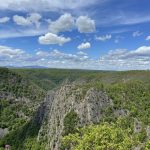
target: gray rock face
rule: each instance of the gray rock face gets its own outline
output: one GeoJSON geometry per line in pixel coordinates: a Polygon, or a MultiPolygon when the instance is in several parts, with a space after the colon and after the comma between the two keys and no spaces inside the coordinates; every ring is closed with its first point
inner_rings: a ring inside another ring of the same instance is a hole
{"type": "Polygon", "coordinates": [[[147,126],[146,130],[147,136],[150,140],[150,126],[147,126]]]}
{"type": "Polygon", "coordinates": [[[134,132],[137,133],[141,132],[142,130],[142,123],[136,119],[135,118],[134,125],[134,132]]]}
{"type": "Polygon", "coordinates": [[[123,117],[128,115],[129,113],[129,111],[124,109],[118,109],[120,110],[115,110],[114,113],[117,117],[123,117]]]}
{"type": "Polygon", "coordinates": [[[135,150],[141,150],[141,146],[138,146],[133,149],[135,150]]]}
{"type": "Polygon", "coordinates": [[[9,132],[7,128],[4,129],[0,128],[0,139],[4,137],[5,135],[9,133],[9,132]]]}
{"type": "Polygon", "coordinates": [[[41,127],[39,131],[37,140],[39,141],[44,140],[47,138],[47,133],[48,135],[47,130],[47,123],[46,121],[49,115],[51,107],[52,107],[52,105],[54,98],[54,91],[49,91],[44,101],[40,107],[34,119],[35,119],[35,121],[40,123],[41,125],[41,127]],[[42,133],[44,132],[45,136],[43,137],[42,133]]]}
{"type": "MultiPolygon", "coordinates": [[[[47,129],[48,141],[46,146],[46,150],[59,150],[60,144],[60,139],[61,139],[64,127],[64,119],[67,113],[73,110],[76,112],[80,120],[79,122],[79,126],[83,126],[87,124],[91,124],[99,122],[102,116],[102,114],[101,110],[107,107],[109,107],[113,105],[112,100],[108,98],[107,94],[105,92],[99,91],[93,88],[90,89],[86,92],[79,88],[76,88],[75,84],[71,85],[67,85],[63,86],[58,90],[54,93],[55,92],[50,92],[47,96],[46,101],[50,104],[47,104],[49,108],[48,111],[48,125],[47,129]]],[[[44,128],[45,127],[41,128],[40,133],[42,133],[44,129],[44,128]]],[[[40,140],[40,136],[39,134],[39,138],[40,140]]]]}
{"type": "Polygon", "coordinates": [[[0,91],[0,99],[7,99],[11,100],[13,96],[14,95],[8,92],[6,92],[2,91],[4,92],[0,91]]]}

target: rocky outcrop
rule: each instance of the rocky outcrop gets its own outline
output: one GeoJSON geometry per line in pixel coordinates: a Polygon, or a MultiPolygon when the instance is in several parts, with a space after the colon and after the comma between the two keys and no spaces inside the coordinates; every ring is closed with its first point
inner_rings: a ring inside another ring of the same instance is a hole
{"type": "Polygon", "coordinates": [[[4,137],[5,135],[9,133],[9,132],[7,128],[4,129],[0,128],[0,139],[4,137]]]}
{"type": "MultiPolygon", "coordinates": [[[[113,104],[111,99],[109,99],[106,93],[102,91],[99,91],[93,88],[91,88],[85,92],[82,88],[78,88],[77,89],[75,84],[71,85],[65,85],[60,87],[57,91],[48,93],[47,98],[46,96],[47,108],[47,113],[46,114],[48,118],[47,123],[47,133],[48,139],[46,147],[46,150],[59,150],[60,144],[60,142],[64,128],[64,119],[67,114],[68,113],[72,110],[78,114],[79,120],[78,126],[84,126],[88,124],[98,123],[102,117],[102,109],[112,106],[113,104]]],[[[38,139],[40,140],[42,133],[42,132],[46,132],[44,131],[45,126],[42,126],[39,133],[38,139]]]]}
{"type": "Polygon", "coordinates": [[[150,126],[147,126],[146,131],[148,139],[150,139],[150,126]]]}
{"type": "Polygon", "coordinates": [[[47,131],[47,127],[48,123],[47,125],[48,117],[50,112],[50,108],[51,109],[54,98],[55,91],[54,93],[54,91],[50,91],[46,94],[48,95],[46,96],[44,101],[39,108],[34,118],[34,121],[38,123],[39,125],[40,123],[40,128],[37,139],[39,141],[44,141],[46,140],[48,135],[47,131]]]}
{"type": "Polygon", "coordinates": [[[119,110],[115,110],[114,113],[116,117],[123,117],[128,115],[129,113],[129,111],[125,109],[117,109],[119,110]]]}
{"type": "Polygon", "coordinates": [[[137,133],[141,132],[142,130],[142,122],[141,122],[136,119],[135,118],[134,125],[134,132],[137,133]]]}

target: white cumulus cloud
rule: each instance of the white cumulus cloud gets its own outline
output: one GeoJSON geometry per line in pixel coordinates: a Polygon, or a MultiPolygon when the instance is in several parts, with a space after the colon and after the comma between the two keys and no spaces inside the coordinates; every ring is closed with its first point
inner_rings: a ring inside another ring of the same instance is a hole
{"type": "Polygon", "coordinates": [[[88,42],[84,43],[81,43],[80,46],[79,44],[77,48],[80,50],[87,49],[91,47],[91,44],[88,42]]]}
{"type": "Polygon", "coordinates": [[[24,52],[24,51],[20,49],[16,49],[9,47],[0,45],[0,56],[1,60],[11,58],[15,58],[23,54],[24,52]]]}
{"type": "Polygon", "coordinates": [[[88,54],[82,51],[80,51],[76,53],[79,55],[86,56],[88,54]]]}
{"type": "Polygon", "coordinates": [[[82,33],[90,33],[95,31],[95,21],[90,18],[87,16],[79,16],[76,21],[76,25],[78,29],[79,32],[82,33]]]}
{"type": "Polygon", "coordinates": [[[64,53],[58,50],[53,50],[50,54],[50,55],[53,59],[67,61],[68,64],[68,61],[70,65],[71,62],[74,63],[72,62],[77,63],[83,62],[88,60],[90,58],[86,55],[81,55],[77,53],[78,54],[72,54],[64,53]]]}
{"type": "Polygon", "coordinates": [[[111,50],[106,54],[102,56],[98,59],[94,58],[91,58],[88,54],[81,51],[80,51],[76,53],[66,53],[65,51],[57,50],[39,50],[32,54],[28,52],[21,49],[14,48],[6,46],[0,45],[0,66],[12,65],[13,66],[29,66],[34,65],[50,67],[61,68],[72,68],[89,69],[110,70],[122,70],[143,69],[150,69],[150,46],[142,46],[136,49],[131,50],[123,49],[119,49],[111,50]]]}
{"type": "Polygon", "coordinates": [[[3,17],[1,18],[0,19],[0,23],[5,23],[9,21],[11,19],[8,17],[3,17]]]}
{"type": "Polygon", "coordinates": [[[15,15],[14,17],[13,15],[13,19],[14,21],[17,25],[26,26],[31,25],[31,24],[30,20],[27,19],[22,16],[15,15]]]}
{"type": "Polygon", "coordinates": [[[106,55],[101,57],[99,61],[100,61],[100,63],[107,67],[105,68],[110,68],[110,69],[114,68],[118,70],[135,69],[149,69],[150,63],[150,46],[142,46],[134,50],[130,50],[130,51],[126,49],[118,49],[109,51],[106,55]]]}
{"type": "Polygon", "coordinates": [[[107,35],[99,36],[97,37],[96,35],[96,40],[103,41],[109,40],[113,37],[109,34],[107,35]]]}
{"type": "Polygon", "coordinates": [[[44,51],[40,51],[42,50],[36,52],[36,54],[37,56],[42,57],[46,57],[50,54],[48,52],[44,51]]]}
{"type": "Polygon", "coordinates": [[[55,33],[64,32],[65,31],[69,31],[73,28],[75,23],[74,22],[74,17],[72,17],[72,15],[67,13],[61,16],[55,21],[51,22],[50,20],[50,23],[49,28],[50,32],[55,33]]]}
{"type": "Polygon", "coordinates": [[[13,17],[13,21],[18,25],[25,26],[29,26],[35,24],[37,28],[38,27],[40,26],[40,22],[39,21],[42,17],[40,14],[36,13],[32,13],[27,16],[29,17],[18,16],[20,15],[14,15],[13,17]]]}
{"type": "Polygon", "coordinates": [[[42,44],[48,45],[51,44],[57,44],[61,46],[62,45],[67,42],[71,41],[71,40],[68,36],[67,38],[62,36],[59,36],[55,34],[51,33],[48,33],[43,36],[40,36],[39,39],[39,43],[42,44]]]}

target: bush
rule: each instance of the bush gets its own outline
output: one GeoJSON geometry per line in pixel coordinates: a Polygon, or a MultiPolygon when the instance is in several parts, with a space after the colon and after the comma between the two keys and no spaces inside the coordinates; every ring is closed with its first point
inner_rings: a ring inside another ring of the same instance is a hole
{"type": "Polygon", "coordinates": [[[68,135],[70,133],[75,133],[76,131],[76,127],[78,123],[79,119],[78,115],[77,114],[77,113],[72,110],[65,116],[64,121],[64,135],[68,135]]]}
{"type": "Polygon", "coordinates": [[[118,127],[114,124],[111,124],[105,123],[101,125],[95,125],[86,127],[79,130],[79,133],[71,134],[70,134],[67,136],[63,137],[62,142],[62,149],[82,150],[105,150],[103,149],[112,150],[130,150],[138,144],[138,141],[134,140],[134,137],[130,135],[130,129],[123,129],[118,127]]]}

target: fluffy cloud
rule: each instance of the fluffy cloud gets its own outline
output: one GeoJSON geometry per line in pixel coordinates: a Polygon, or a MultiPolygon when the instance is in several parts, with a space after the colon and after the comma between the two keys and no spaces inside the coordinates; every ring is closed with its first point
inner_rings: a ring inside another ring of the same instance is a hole
{"type": "Polygon", "coordinates": [[[112,50],[107,53],[107,54],[102,56],[98,59],[94,59],[90,58],[88,54],[81,51],[78,52],[73,54],[72,53],[68,53],[58,50],[46,51],[40,50],[35,53],[31,54],[27,53],[27,52],[20,49],[17,49],[5,46],[0,46],[0,66],[8,65],[19,66],[29,66],[33,65],[50,67],[61,68],[72,68],[89,69],[110,70],[126,70],[131,69],[150,69],[150,46],[142,46],[134,50],[120,49],[112,50]]]}
{"type": "Polygon", "coordinates": [[[42,51],[41,50],[36,52],[36,56],[38,56],[38,58],[45,58],[55,60],[71,61],[78,62],[87,60],[89,58],[87,54],[82,52],[79,52],[75,54],[71,54],[62,52],[56,49],[54,49],[54,50],[50,52],[42,51]]]}
{"type": "Polygon", "coordinates": [[[84,43],[81,43],[77,48],[80,50],[87,49],[91,47],[91,44],[88,42],[84,43]]]}
{"type": "Polygon", "coordinates": [[[133,50],[129,51],[125,49],[120,49],[108,51],[110,52],[106,55],[101,57],[99,62],[108,68],[112,68],[120,70],[129,69],[149,69],[150,63],[150,47],[148,46],[143,46],[133,50]]]}
{"type": "Polygon", "coordinates": [[[69,64],[83,69],[83,68],[94,69],[114,70],[118,70],[137,69],[149,69],[150,67],[150,47],[146,46],[142,46],[134,50],[118,49],[109,51],[109,53],[101,57],[100,58],[99,60],[95,59],[90,59],[89,56],[81,51],[76,54],[69,54],[63,53],[57,50],[52,51],[50,54],[52,58],[55,58],[55,60],[63,61],[64,62],[64,66],[68,64],[69,62],[69,64]]]}
{"type": "Polygon", "coordinates": [[[92,61],[87,54],[85,55],[80,55],[79,53],[73,54],[69,53],[65,53],[61,51],[57,50],[52,50],[54,51],[50,52],[50,55],[51,59],[49,59],[48,64],[53,67],[56,66],[54,67],[61,68],[80,68],[84,69],[85,67],[87,70],[87,67],[92,61]]]}
{"type": "Polygon", "coordinates": [[[131,57],[135,57],[133,56],[138,57],[136,56],[140,57],[145,56],[145,57],[149,56],[150,58],[150,46],[144,46],[140,47],[137,49],[133,51],[129,52],[129,54],[127,54],[131,57]]]}
{"type": "Polygon", "coordinates": [[[78,63],[81,62],[87,61],[89,58],[87,55],[79,55],[78,53],[76,54],[69,54],[61,52],[58,50],[53,50],[50,54],[50,56],[56,59],[57,60],[69,61],[78,63]]]}
{"type": "Polygon", "coordinates": [[[82,55],[87,56],[87,53],[83,52],[84,51],[80,51],[76,53],[79,55],[82,55]]]}
{"type": "Polygon", "coordinates": [[[147,36],[146,39],[148,42],[150,40],[150,36],[147,36]]]}
{"type": "Polygon", "coordinates": [[[138,37],[142,35],[143,33],[139,31],[134,31],[136,32],[133,32],[132,36],[134,37],[138,37]]]}
{"type": "Polygon", "coordinates": [[[25,51],[21,49],[18,49],[6,46],[0,46],[0,66],[24,66],[33,65],[34,63],[38,63],[37,62],[42,60],[41,57],[42,56],[39,56],[28,53],[25,51]]]}
{"type": "Polygon", "coordinates": [[[16,15],[14,16],[13,17],[13,21],[18,25],[25,26],[29,26],[35,24],[37,28],[38,26],[39,28],[40,24],[39,20],[42,18],[40,14],[36,13],[32,13],[30,14],[29,15],[29,16],[25,18],[26,17],[16,15]]]}
{"type": "Polygon", "coordinates": [[[59,17],[58,20],[51,22],[50,23],[49,28],[50,32],[55,33],[63,32],[66,31],[70,31],[74,26],[74,18],[71,16],[72,15],[67,13],[65,14],[61,16],[60,15],[60,19],[59,17]]]}
{"type": "Polygon", "coordinates": [[[40,22],[39,21],[42,17],[40,14],[36,13],[32,13],[29,15],[30,16],[26,18],[30,20],[32,24],[35,24],[38,28],[40,26],[40,22]]]}
{"type": "Polygon", "coordinates": [[[62,37],[64,36],[59,36],[55,34],[51,33],[48,33],[43,36],[40,36],[39,39],[39,43],[42,44],[48,45],[51,44],[59,44],[60,46],[67,42],[71,41],[72,40],[68,37],[69,38],[62,37]]]}
{"type": "Polygon", "coordinates": [[[58,50],[53,50],[50,54],[53,58],[58,59],[68,60],[72,60],[77,59],[77,56],[76,55],[63,53],[58,50]]]}
{"type": "MultiPolygon", "coordinates": [[[[44,22],[44,21],[44,17],[42,20],[42,16],[38,13],[31,13],[24,16],[18,15],[14,15],[13,18],[14,23],[20,26],[24,26],[24,28],[20,28],[20,27],[13,28],[16,26],[13,25],[8,28],[5,29],[4,26],[2,30],[0,30],[0,38],[20,37],[29,36],[42,35],[47,33],[49,32],[58,35],[60,32],[71,31],[74,29],[77,29],[76,22],[77,19],[78,21],[78,18],[72,16],[71,14],[67,13],[64,14],[60,16],[57,20],[53,21],[50,20],[52,19],[46,19],[47,22],[44,22]],[[47,28],[47,24],[49,24],[49,28],[47,28]],[[36,25],[36,29],[35,27],[36,25]]],[[[5,17],[4,19],[0,20],[0,22],[2,22],[6,21],[5,17]]],[[[87,33],[87,25],[85,21],[85,25],[86,31],[87,33]]],[[[92,30],[88,28],[89,33],[92,30]]],[[[84,22],[83,25],[84,27],[84,22]]],[[[83,17],[82,15],[81,17],[83,17]]],[[[84,17],[86,17],[85,15],[84,17]]]]}
{"type": "Polygon", "coordinates": [[[27,19],[22,16],[15,15],[14,17],[13,15],[13,20],[17,25],[26,26],[31,25],[32,24],[29,19],[27,19]]]}
{"type": "Polygon", "coordinates": [[[95,31],[95,21],[90,18],[86,16],[82,16],[78,17],[76,21],[76,25],[77,27],[79,32],[82,33],[90,33],[95,31]]]}
{"type": "Polygon", "coordinates": [[[4,46],[0,46],[0,59],[1,61],[4,60],[10,59],[14,59],[24,54],[24,51],[20,49],[15,49],[10,47],[4,46]]]}
{"type": "Polygon", "coordinates": [[[109,56],[113,57],[111,58],[124,59],[132,59],[136,58],[149,57],[150,55],[150,47],[145,46],[141,46],[143,47],[140,47],[135,50],[127,51],[129,50],[123,49],[119,49],[112,51],[109,52],[109,56]]]}
{"type": "Polygon", "coordinates": [[[67,13],[61,16],[55,21],[48,21],[50,25],[49,24],[49,28],[50,32],[55,33],[63,32],[66,31],[70,31],[76,26],[79,32],[82,33],[90,33],[95,31],[95,21],[90,18],[86,16],[80,16],[77,18],[75,18],[70,14],[67,13]],[[76,19],[76,24],[75,22],[76,19]]]}
{"type": "Polygon", "coordinates": [[[111,39],[113,37],[109,34],[107,35],[97,37],[96,35],[96,40],[103,41],[105,41],[111,39]]]}
{"type": "Polygon", "coordinates": [[[0,19],[0,23],[5,23],[9,21],[11,19],[8,17],[3,17],[1,18],[0,19]]]}
{"type": "Polygon", "coordinates": [[[38,57],[46,57],[50,54],[48,52],[44,51],[37,51],[36,54],[38,57]]]}

